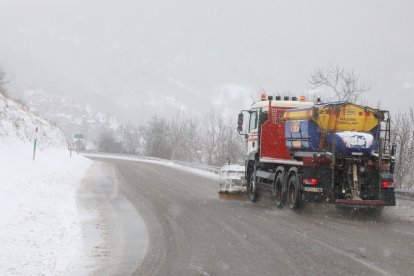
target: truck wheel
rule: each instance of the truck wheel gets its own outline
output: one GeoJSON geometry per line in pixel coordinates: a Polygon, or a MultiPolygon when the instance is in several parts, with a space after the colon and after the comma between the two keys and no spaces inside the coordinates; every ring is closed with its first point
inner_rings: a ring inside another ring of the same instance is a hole
{"type": "Polygon", "coordinates": [[[288,186],[287,203],[288,208],[292,209],[293,210],[298,210],[300,207],[300,193],[299,186],[297,182],[297,178],[294,174],[289,178],[288,182],[288,186]]]}
{"type": "Polygon", "coordinates": [[[285,196],[283,186],[283,178],[281,173],[279,173],[274,180],[274,181],[272,189],[272,198],[275,205],[279,208],[283,208],[285,203],[285,196]]]}
{"type": "Polygon", "coordinates": [[[249,200],[254,203],[257,201],[258,195],[257,191],[258,189],[258,179],[256,175],[256,165],[252,174],[249,179],[248,186],[247,185],[248,196],[249,200]]]}

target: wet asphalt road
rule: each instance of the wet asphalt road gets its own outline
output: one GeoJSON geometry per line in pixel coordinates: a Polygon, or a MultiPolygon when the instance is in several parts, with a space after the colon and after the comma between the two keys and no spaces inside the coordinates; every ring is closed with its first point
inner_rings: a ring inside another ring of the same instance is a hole
{"type": "Polygon", "coordinates": [[[146,224],[149,241],[146,253],[141,263],[134,271],[133,275],[414,275],[414,223],[402,219],[395,215],[394,211],[386,210],[382,218],[374,220],[362,216],[346,217],[336,213],[334,207],[315,205],[299,214],[286,209],[276,209],[266,195],[256,204],[244,201],[229,201],[219,200],[217,194],[218,184],[216,180],[196,175],[186,171],[158,164],[139,162],[105,159],[104,162],[113,169],[116,174],[120,193],[128,199],[141,216],[146,224]]]}

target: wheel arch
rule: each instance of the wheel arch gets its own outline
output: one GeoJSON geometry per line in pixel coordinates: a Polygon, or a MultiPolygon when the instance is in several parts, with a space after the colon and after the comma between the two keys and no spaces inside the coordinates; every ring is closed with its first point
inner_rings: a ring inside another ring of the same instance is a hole
{"type": "Polygon", "coordinates": [[[258,151],[253,151],[248,154],[247,162],[250,161],[256,161],[258,158],[258,151]]]}
{"type": "Polygon", "coordinates": [[[299,171],[297,167],[291,167],[288,172],[288,178],[289,178],[293,175],[297,176],[299,171]]]}
{"type": "Polygon", "coordinates": [[[285,169],[283,166],[278,166],[275,171],[275,178],[276,178],[278,174],[283,173],[281,174],[285,173],[286,170],[285,169]]]}

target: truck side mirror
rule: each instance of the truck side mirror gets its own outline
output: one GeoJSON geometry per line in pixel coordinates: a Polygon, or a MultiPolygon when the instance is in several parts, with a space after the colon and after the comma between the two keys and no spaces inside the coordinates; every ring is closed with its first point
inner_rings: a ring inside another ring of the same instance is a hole
{"type": "Polygon", "coordinates": [[[239,113],[238,118],[238,123],[237,130],[239,133],[243,131],[243,125],[244,117],[243,113],[239,113]]]}
{"type": "Polygon", "coordinates": [[[397,147],[397,144],[395,143],[392,144],[391,152],[391,156],[395,156],[397,147]]]}

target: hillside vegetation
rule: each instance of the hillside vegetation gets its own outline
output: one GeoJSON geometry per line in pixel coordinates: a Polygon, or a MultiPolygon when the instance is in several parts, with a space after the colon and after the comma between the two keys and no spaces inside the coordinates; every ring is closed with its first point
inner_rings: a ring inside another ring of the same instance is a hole
{"type": "Polygon", "coordinates": [[[38,145],[40,149],[47,148],[65,147],[66,140],[62,132],[59,128],[48,121],[43,119],[27,110],[27,108],[23,104],[10,99],[4,95],[0,93],[0,141],[13,143],[16,142],[27,143],[32,142],[35,137],[35,130],[38,128],[37,136],[38,140],[38,145]]]}

